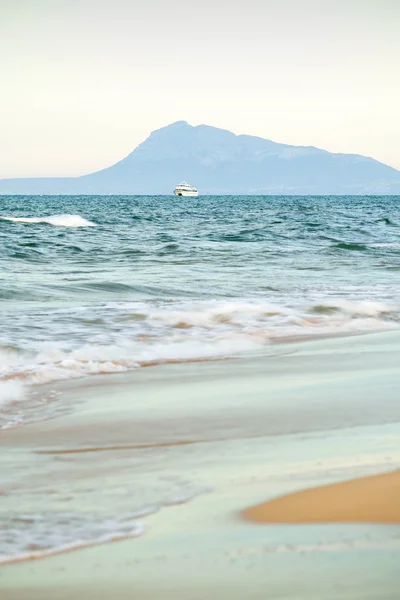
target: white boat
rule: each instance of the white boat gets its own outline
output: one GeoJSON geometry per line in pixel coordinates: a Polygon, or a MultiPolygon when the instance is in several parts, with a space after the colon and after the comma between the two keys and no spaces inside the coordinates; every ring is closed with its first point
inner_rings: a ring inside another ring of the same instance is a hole
{"type": "Polygon", "coordinates": [[[198,195],[198,191],[195,187],[190,185],[186,182],[182,182],[175,188],[174,193],[177,196],[188,196],[197,197],[198,195]]]}

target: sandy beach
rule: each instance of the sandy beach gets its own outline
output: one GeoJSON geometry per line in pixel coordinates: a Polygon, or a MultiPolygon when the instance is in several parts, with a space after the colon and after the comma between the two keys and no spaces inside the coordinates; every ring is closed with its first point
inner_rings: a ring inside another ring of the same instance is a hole
{"type": "Polygon", "coordinates": [[[393,472],[315,488],[284,496],[248,509],[243,512],[243,516],[247,519],[258,523],[341,523],[345,522],[400,523],[400,471],[393,472]]]}
{"type": "Polygon", "coordinates": [[[6,600],[34,600],[100,598],[177,598],[199,600],[206,597],[259,599],[268,598],[331,600],[336,598],[385,600],[399,598],[400,528],[398,524],[400,405],[398,401],[400,335],[395,332],[281,345],[278,354],[222,361],[155,367],[128,374],[62,382],[53,387],[69,410],[53,419],[1,431],[1,518],[9,517],[18,544],[7,548],[14,558],[3,559],[0,568],[0,596],[6,600]]]}

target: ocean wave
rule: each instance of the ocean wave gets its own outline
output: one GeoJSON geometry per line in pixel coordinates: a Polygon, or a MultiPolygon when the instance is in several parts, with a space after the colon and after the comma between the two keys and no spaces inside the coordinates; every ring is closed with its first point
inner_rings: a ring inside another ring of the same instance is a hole
{"type": "Polygon", "coordinates": [[[145,525],[137,520],[141,513],[130,515],[123,515],[119,518],[106,519],[83,517],[72,514],[41,515],[37,514],[9,514],[6,520],[0,520],[0,565],[38,559],[58,554],[139,536],[145,532],[145,525]]]}
{"type": "MultiPolygon", "coordinates": [[[[49,311],[40,316],[36,313],[31,343],[25,339],[24,346],[0,349],[0,381],[13,380],[33,385],[97,374],[116,373],[143,367],[169,363],[179,363],[227,358],[250,352],[271,351],[271,342],[397,328],[400,324],[400,307],[374,301],[359,301],[333,298],[319,300],[296,307],[276,305],[259,300],[249,301],[189,301],[157,303],[144,302],[122,303],[111,303],[98,307],[84,307],[49,311]],[[37,340],[37,326],[43,331],[47,330],[47,339],[37,340]]],[[[30,316],[21,315],[20,329],[26,332],[30,325],[30,316]]],[[[13,320],[14,331],[18,324],[13,320]]]]}
{"type": "Polygon", "coordinates": [[[229,336],[225,339],[215,340],[183,340],[172,342],[171,339],[158,343],[145,340],[143,335],[142,341],[112,345],[85,345],[75,350],[67,351],[54,347],[33,356],[20,354],[21,360],[18,365],[12,363],[8,368],[4,361],[0,373],[5,378],[9,378],[5,384],[22,382],[31,385],[37,385],[56,381],[67,380],[91,375],[120,373],[138,368],[158,365],[210,360],[232,356],[258,349],[263,342],[262,338],[252,338],[247,336],[229,336]]]}
{"type": "Polygon", "coordinates": [[[63,553],[138,537],[146,532],[147,526],[143,519],[159,511],[178,505],[188,503],[200,495],[208,493],[209,489],[196,486],[177,477],[160,482],[151,492],[146,495],[150,503],[144,503],[136,488],[130,489],[128,481],[126,491],[129,495],[129,503],[132,507],[131,511],[118,510],[114,516],[76,511],[69,513],[47,511],[46,513],[9,512],[5,517],[0,517],[0,565],[39,559],[63,553]]]}
{"type": "Polygon", "coordinates": [[[0,216],[1,221],[2,220],[20,223],[47,224],[59,227],[94,227],[96,224],[78,215],[64,214],[62,215],[56,215],[41,217],[16,217],[0,216]]]}
{"type": "Polygon", "coordinates": [[[7,405],[21,401],[25,398],[25,388],[23,384],[19,381],[11,380],[6,381],[0,381],[0,411],[7,405]]]}
{"type": "Polygon", "coordinates": [[[386,303],[364,300],[358,301],[342,299],[335,299],[331,300],[325,300],[320,304],[316,304],[310,307],[311,312],[341,313],[345,316],[347,315],[349,318],[354,319],[362,317],[377,318],[383,318],[386,316],[391,316],[397,321],[400,317],[400,313],[397,308],[386,303]]]}
{"type": "Polygon", "coordinates": [[[365,244],[356,243],[344,242],[340,242],[335,244],[331,247],[336,248],[341,250],[354,251],[362,252],[368,250],[368,246],[365,244]]]}

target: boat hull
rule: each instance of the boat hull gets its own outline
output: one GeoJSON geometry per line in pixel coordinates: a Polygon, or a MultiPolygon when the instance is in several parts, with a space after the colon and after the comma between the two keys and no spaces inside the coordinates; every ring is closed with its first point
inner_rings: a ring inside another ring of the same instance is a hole
{"type": "Polygon", "coordinates": [[[174,192],[176,196],[181,196],[196,197],[198,196],[198,192],[190,191],[179,191],[175,190],[175,192],[174,192]]]}

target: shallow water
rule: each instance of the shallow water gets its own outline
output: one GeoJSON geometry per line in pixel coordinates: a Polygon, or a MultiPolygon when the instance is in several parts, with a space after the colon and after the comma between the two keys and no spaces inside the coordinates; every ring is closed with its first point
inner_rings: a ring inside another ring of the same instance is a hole
{"type": "MultiPolygon", "coordinates": [[[[45,582],[53,582],[53,554],[95,546],[109,546],[102,574],[115,584],[115,570],[136,558],[130,576],[144,578],[152,586],[145,565],[159,565],[167,582],[176,567],[180,567],[174,585],[188,584],[195,589],[193,574],[181,566],[194,563],[208,586],[214,587],[223,568],[225,585],[240,574],[250,591],[252,577],[269,586],[272,574],[279,589],[286,587],[285,571],[293,563],[300,571],[305,555],[310,556],[309,578],[313,570],[312,560],[318,560],[329,577],[338,576],[338,561],[359,563],[355,571],[359,575],[368,570],[372,551],[379,560],[389,555],[375,578],[397,590],[397,584],[385,583],[388,570],[396,574],[400,544],[400,526],[359,525],[258,527],[238,517],[244,508],[294,490],[390,470],[399,465],[399,332],[382,334],[288,345],[286,353],[275,357],[141,369],[133,373],[58,383],[56,389],[63,393],[60,403],[70,405],[70,412],[55,419],[3,431],[0,436],[0,464],[2,500],[0,511],[0,564],[42,557],[50,561],[49,568],[29,564],[20,577],[4,571],[3,580],[18,586],[35,580],[35,573],[45,573],[45,582]],[[140,536],[140,540],[119,550],[112,542],[140,536]]],[[[62,570],[69,566],[67,587],[77,585],[79,565],[63,557],[62,570]]],[[[96,575],[85,572],[86,579],[97,580],[96,575]]],[[[286,597],[297,600],[299,596],[297,592],[286,597]]],[[[265,587],[256,598],[265,598],[265,587]]]]}
{"type": "Polygon", "coordinates": [[[27,395],[23,386],[92,374],[117,372],[159,363],[224,357],[251,351],[275,352],[270,342],[300,336],[325,335],[396,328],[400,321],[400,197],[203,197],[178,200],[174,197],[0,197],[0,296],[2,307],[0,318],[0,407],[27,395]]]}

